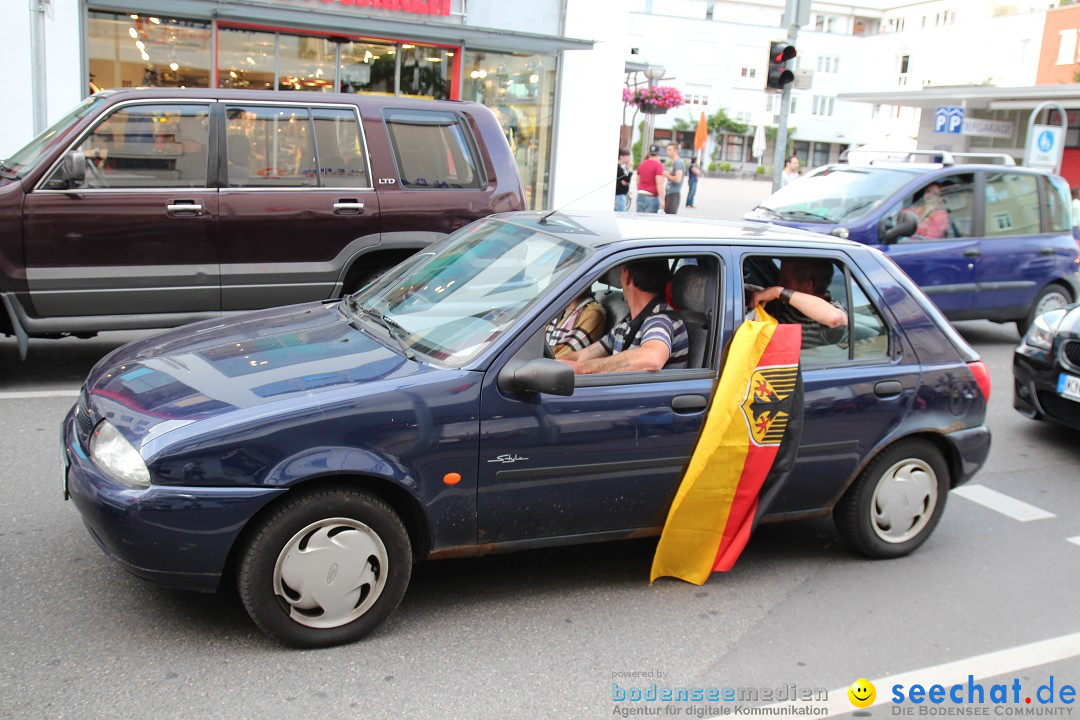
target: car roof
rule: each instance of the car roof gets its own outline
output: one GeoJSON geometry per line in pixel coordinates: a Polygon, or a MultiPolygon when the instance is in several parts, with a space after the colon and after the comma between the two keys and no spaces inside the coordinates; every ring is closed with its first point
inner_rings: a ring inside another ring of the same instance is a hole
{"type": "Polygon", "coordinates": [[[198,99],[258,102],[270,101],[279,104],[351,104],[361,106],[391,106],[406,107],[413,105],[430,107],[434,104],[444,104],[449,107],[477,106],[482,104],[468,101],[434,100],[425,98],[402,96],[361,95],[346,93],[284,93],[272,90],[262,90],[199,88],[140,87],[108,89],[99,92],[94,95],[115,102],[143,99],[198,99]]]}
{"type": "Polygon", "coordinates": [[[946,171],[950,173],[963,172],[973,172],[977,170],[983,170],[1015,172],[1029,174],[1048,175],[1053,174],[1049,169],[1017,165],[1007,165],[991,163],[956,163],[952,164],[936,163],[896,162],[879,161],[867,164],[857,163],[831,163],[815,170],[827,169],[832,171],[848,169],[855,169],[859,171],[887,170],[894,171],[904,171],[914,176],[920,176],[940,171],[946,171]]]}
{"type": "Polygon", "coordinates": [[[607,246],[615,243],[661,239],[711,243],[721,241],[728,245],[750,245],[773,244],[783,247],[826,247],[843,248],[866,247],[858,243],[812,232],[768,223],[748,221],[728,221],[707,218],[609,211],[525,211],[495,215],[494,218],[537,231],[562,237],[569,235],[577,242],[595,247],[607,246]]]}

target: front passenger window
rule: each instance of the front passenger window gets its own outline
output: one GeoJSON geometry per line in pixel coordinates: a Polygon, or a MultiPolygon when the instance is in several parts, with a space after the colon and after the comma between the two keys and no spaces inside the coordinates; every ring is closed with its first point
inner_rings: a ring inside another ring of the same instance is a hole
{"type": "Polygon", "coordinates": [[[205,105],[172,104],[126,106],[116,110],[97,126],[79,147],[86,159],[85,188],[137,189],[142,188],[199,188],[207,186],[208,145],[209,141],[209,108],[205,105]]]}

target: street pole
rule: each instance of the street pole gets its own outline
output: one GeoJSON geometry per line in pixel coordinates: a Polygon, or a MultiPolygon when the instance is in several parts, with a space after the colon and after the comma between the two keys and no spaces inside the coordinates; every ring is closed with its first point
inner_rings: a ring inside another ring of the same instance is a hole
{"type": "Polygon", "coordinates": [[[33,132],[35,136],[46,130],[47,116],[46,90],[45,33],[45,14],[49,0],[29,0],[31,32],[30,38],[31,46],[31,75],[33,132]]]}
{"type": "MultiPolygon", "coordinates": [[[[793,82],[783,85],[781,93],[781,100],[778,125],[774,150],[774,161],[773,184],[772,188],[774,192],[781,187],[782,171],[786,154],[788,127],[788,119],[793,82]]],[[[788,23],[787,34],[787,41],[789,45],[794,46],[798,31],[798,21],[800,0],[787,0],[787,6],[784,18],[788,23]]]]}

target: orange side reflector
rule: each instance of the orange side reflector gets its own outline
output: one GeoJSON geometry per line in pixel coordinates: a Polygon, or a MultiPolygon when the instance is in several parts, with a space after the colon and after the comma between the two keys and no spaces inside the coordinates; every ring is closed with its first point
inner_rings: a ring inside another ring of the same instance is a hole
{"type": "Polygon", "coordinates": [[[449,485],[455,485],[459,483],[462,479],[460,474],[456,473],[447,473],[443,478],[444,484],[449,485]]]}

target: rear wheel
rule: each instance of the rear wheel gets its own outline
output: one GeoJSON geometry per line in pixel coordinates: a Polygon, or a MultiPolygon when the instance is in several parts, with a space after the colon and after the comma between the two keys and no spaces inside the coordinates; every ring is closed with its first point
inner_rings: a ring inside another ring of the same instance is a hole
{"type": "Polygon", "coordinates": [[[300,495],[284,503],[261,522],[244,548],[237,576],[238,589],[244,605],[254,622],[264,631],[292,645],[303,647],[323,647],[357,641],[379,626],[397,608],[411,576],[412,552],[405,528],[395,512],[378,497],[356,489],[325,489],[300,495]]]}
{"type": "Polygon", "coordinates": [[[900,442],[886,449],[870,463],[834,509],[834,521],[841,536],[856,551],[873,558],[891,558],[906,555],[925,542],[936,526],[943,511],[949,484],[948,468],[940,451],[926,440],[913,439],[900,442]]]}
{"type": "Polygon", "coordinates": [[[1048,311],[1063,308],[1072,302],[1071,292],[1063,286],[1056,284],[1051,284],[1044,288],[1036,298],[1027,317],[1016,321],[1017,328],[1021,336],[1025,335],[1035,318],[1048,311]]]}

